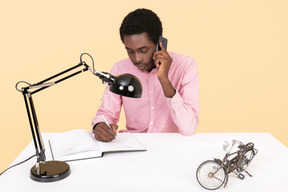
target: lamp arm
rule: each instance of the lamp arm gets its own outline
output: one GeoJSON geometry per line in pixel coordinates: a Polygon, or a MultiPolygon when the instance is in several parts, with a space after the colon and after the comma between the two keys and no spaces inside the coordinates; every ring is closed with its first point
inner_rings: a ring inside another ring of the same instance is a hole
{"type": "Polygon", "coordinates": [[[22,88],[22,90],[27,90],[27,91],[31,89],[39,87],[39,88],[35,90],[30,92],[30,94],[33,94],[45,89],[51,86],[61,82],[76,75],[91,69],[90,68],[85,62],[82,62],[77,65],[59,73],[55,75],[37,83],[31,85],[27,87],[22,88]],[[60,76],[73,70],[84,65],[84,68],[67,76],[55,81],[56,82],[48,83],[44,83],[50,80],[52,80],[59,76],[60,76]]]}
{"type": "MultiPolygon", "coordinates": [[[[28,98],[28,94],[26,92],[22,92],[24,99],[26,109],[28,117],[31,130],[32,135],[35,148],[37,157],[38,160],[38,155],[40,150],[43,149],[44,152],[44,150],[39,144],[38,136],[37,138],[34,130],[34,125],[33,118],[31,110],[31,105],[30,101],[34,101],[32,100],[32,96],[29,100],[28,98]]],[[[45,162],[45,159],[44,160],[45,162]]]]}
{"type": "Polygon", "coordinates": [[[110,86],[111,85],[115,82],[116,77],[115,79],[115,76],[111,75],[110,73],[104,72],[94,71],[93,74],[97,76],[102,80],[103,84],[107,82],[110,86]]]}
{"type": "Polygon", "coordinates": [[[21,91],[23,95],[28,117],[32,135],[35,148],[37,157],[37,163],[41,162],[45,162],[46,158],[45,153],[45,146],[44,146],[41,134],[35,109],[33,100],[32,95],[49,87],[65,80],[79,74],[88,70],[90,70],[89,66],[84,62],[82,62],[77,65],[59,73],[53,76],[34,84],[22,88],[21,91]],[[47,81],[52,80],[79,67],[82,67],[80,66],[84,66],[84,68],[78,71],[64,77],[51,83],[46,83],[47,81]],[[32,89],[37,89],[33,91],[29,91],[32,89]]]}

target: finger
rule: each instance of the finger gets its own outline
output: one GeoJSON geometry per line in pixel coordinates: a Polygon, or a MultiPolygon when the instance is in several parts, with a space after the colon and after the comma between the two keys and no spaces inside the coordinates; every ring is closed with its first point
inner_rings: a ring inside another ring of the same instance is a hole
{"type": "Polygon", "coordinates": [[[112,124],[111,125],[111,126],[115,134],[116,135],[117,135],[118,125],[112,124]]]}
{"type": "Polygon", "coordinates": [[[107,126],[109,125],[104,124],[106,125],[102,125],[106,128],[104,128],[106,132],[113,136],[117,135],[116,134],[115,130],[112,128],[116,125],[110,124],[110,127],[107,126]]]}
{"type": "Polygon", "coordinates": [[[114,135],[116,138],[117,134],[118,125],[112,124],[110,125],[112,129],[114,131],[114,135]]]}
{"type": "Polygon", "coordinates": [[[153,59],[156,59],[158,56],[167,57],[169,56],[169,53],[168,52],[164,50],[159,50],[161,51],[154,52],[153,59]]]}
{"type": "MultiPolygon", "coordinates": [[[[112,136],[115,136],[115,132],[112,127],[110,128],[106,123],[102,122],[101,123],[100,127],[106,132],[112,136]]],[[[109,125],[112,126],[112,125],[113,124],[109,125]]]]}
{"type": "Polygon", "coordinates": [[[105,136],[100,133],[100,131],[95,131],[94,134],[96,140],[99,141],[103,141],[103,143],[106,139],[105,136]]]}
{"type": "Polygon", "coordinates": [[[161,54],[158,54],[154,57],[159,60],[161,59],[165,59],[166,57],[165,56],[161,54]]]}
{"type": "Polygon", "coordinates": [[[101,132],[95,132],[94,135],[96,140],[99,141],[103,142],[107,139],[101,134],[99,133],[101,132]]]}
{"type": "Polygon", "coordinates": [[[161,62],[157,59],[153,61],[155,62],[154,63],[157,68],[159,68],[161,64],[161,62]]]}
{"type": "Polygon", "coordinates": [[[106,141],[113,140],[115,137],[115,132],[104,123],[102,122],[98,124],[95,128],[94,135],[95,133],[95,137],[98,141],[98,139],[102,141],[106,141]]]}
{"type": "Polygon", "coordinates": [[[161,63],[163,63],[165,59],[165,57],[161,55],[157,55],[154,60],[154,63],[156,67],[159,67],[161,63]]]}
{"type": "Polygon", "coordinates": [[[102,132],[100,131],[96,133],[95,136],[96,140],[104,142],[108,142],[113,140],[115,137],[110,135],[106,135],[108,134],[106,132],[102,132]]]}
{"type": "Polygon", "coordinates": [[[166,51],[165,47],[163,46],[162,42],[159,43],[161,50],[166,51]]]}
{"type": "Polygon", "coordinates": [[[155,66],[158,68],[159,68],[162,62],[162,59],[158,57],[156,57],[156,59],[154,61],[155,66]]]}
{"type": "Polygon", "coordinates": [[[109,142],[113,140],[112,138],[108,138],[103,135],[99,133],[96,135],[95,134],[95,139],[98,141],[105,142],[109,142]]]}

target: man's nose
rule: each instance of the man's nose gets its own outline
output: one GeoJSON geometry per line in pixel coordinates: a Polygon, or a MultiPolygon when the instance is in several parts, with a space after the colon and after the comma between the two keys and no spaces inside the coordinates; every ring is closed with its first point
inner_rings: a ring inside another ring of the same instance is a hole
{"type": "Polygon", "coordinates": [[[138,53],[136,53],[135,56],[135,62],[138,63],[142,62],[143,60],[140,54],[138,53]]]}

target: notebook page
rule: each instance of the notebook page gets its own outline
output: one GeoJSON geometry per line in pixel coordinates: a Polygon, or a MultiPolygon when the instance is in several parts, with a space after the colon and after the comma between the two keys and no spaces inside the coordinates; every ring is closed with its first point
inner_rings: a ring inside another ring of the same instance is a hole
{"type": "Polygon", "coordinates": [[[52,150],[54,157],[55,160],[59,160],[75,158],[82,158],[80,157],[86,158],[92,155],[93,156],[101,156],[101,151],[97,142],[89,131],[82,129],[75,129],[77,130],[67,131],[69,132],[60,133],[50,139],[50,142],[52,150]]]}
{"type": "Polygon", "coordinates": [[[125,151],[144,150],[146,150],[144,146],[130,133],[128,132],[124,132],[126,133],[118,133],[116,137],[113,141],[109,142],[99,142],[98,140],[99,147],[101,148],[102,152],[108,152],[125,151]]]}

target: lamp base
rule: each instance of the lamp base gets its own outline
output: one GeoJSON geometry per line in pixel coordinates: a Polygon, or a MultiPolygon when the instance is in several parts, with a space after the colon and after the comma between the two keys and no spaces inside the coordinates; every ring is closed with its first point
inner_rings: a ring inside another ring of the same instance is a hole
{"type": "Polygon", "coordinates": [[[70,167],[67,163],[59,161],[46,161],[48,162],[43,162],[39,163],[40,174],[37,173],[37,170],[36,165],[31,168],[30,178],[35,181],[42,182],[52,182],[61,180],[65,178],[70,175],[71,171],[70,172],[70,167]]]}

